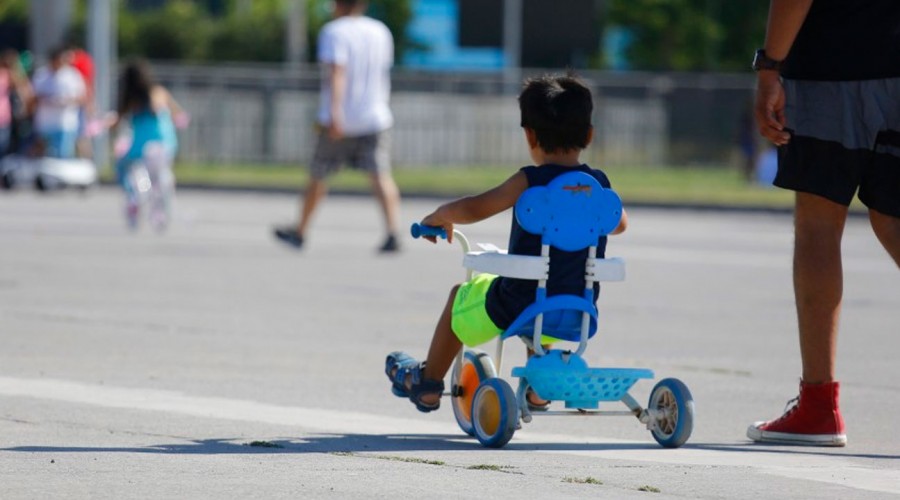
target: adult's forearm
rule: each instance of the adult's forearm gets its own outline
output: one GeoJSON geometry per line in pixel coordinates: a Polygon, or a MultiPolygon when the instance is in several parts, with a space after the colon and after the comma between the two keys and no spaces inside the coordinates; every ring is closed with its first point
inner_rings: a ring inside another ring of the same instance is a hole
{"type": "Polygon", "coordinates": [[[344,67],[339,65],[332,65],[330,69],[330,74],[331,100],[330,107],[332,118],[340,121],[343,116],[343,102],[346,91],[346,71],[344,67]]]}
{"type": "Polygon", "coordinates": [[[813,0],[771,0],[767,24],[766,38],[764,48],[768,57],[775,60],[781,60],[785,59],[811,7],[813,0]]]}

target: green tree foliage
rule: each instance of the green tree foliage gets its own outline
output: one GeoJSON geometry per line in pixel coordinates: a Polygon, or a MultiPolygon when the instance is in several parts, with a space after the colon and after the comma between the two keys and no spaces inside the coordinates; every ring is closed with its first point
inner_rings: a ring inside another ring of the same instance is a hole
{"type": "Polygon", "coordinates": [[[608,25],[627,29],[633,36],[633,42],[627,50],[627,56],[634,68],[654,70],[744,70],[752,56],[753,48],[760,45],[763,40],[768,2],[751,0],[609,0],[608,25]]]}
{"type": "Polygon", "coordinates": [[[285,47],[286,39],[285,14],[277,1],[260,1],[256,0],[246,12],[236,8],[229,9],[227,16],[215,24],[208,45],[207,58],[213,60],[238,61],[276,62],[285,60],[285,47]]]}
{"type": "Polygon", "coordinates": [[[0,2],[0,21],[23,21],[27,19],[28,15],[28,0],[4,0],[0,2]]]}
{"type": "Polygon", "coordinates": [[[205,59],[212,31],[212,21],[205,11],[193,1],[185,0],[171,0],[162,8],[131,13],[124,9],[120,9],[119,24],[119,52],[124,56],[139,56],[151,59],[195,61],[205,59]]]}
{"type": "MultiPolygon", "coordinates": [[[[768,2],[760,0],[603,0],[606,6],[605,14],[599,22],[606,27],[622,27],[634,36],[626,54],[633,68],[651,70],[707,70],[744,71],[755,48],[763,43],[768,2]]],[[[123,57],[136,56],[167,60],[280,61],[284,59],[286,0],[227,0],[223,16],[207,11],[205,0],[168,0],[161,9],[128,11],[126,0],[116,0],[118,4],[119,52],[123,57]]],[[[369,15],[384,21],[394,36],[397,61],[402,60],[402,54],[415,43],[406,37],[406,29],[412,17],[412,0],[369,0],[369,15]]],[[[330,19],[330,0],[305,0],[307,6],[308,60],[315,60],[316,39],[321,26],[330,19]]],[[[28,0],[0,0],[0,20],[26,21],[28,14],[28,0]]],[[[72,41],[84,41],[86,0],[75,0],[72,41]]]]}

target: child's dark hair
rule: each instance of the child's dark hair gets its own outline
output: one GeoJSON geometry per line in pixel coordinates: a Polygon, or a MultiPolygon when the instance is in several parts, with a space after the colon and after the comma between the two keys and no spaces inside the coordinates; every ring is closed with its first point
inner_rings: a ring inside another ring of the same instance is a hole
{"type": "Polygon", "coordinates": [[[118,110],[120,114],[145,110],[152,112],[151,99],[151,92],[155,82],[148,63],[140,58],[128,62],[122,72],[120,84],[119,101],[118,110]]]}
{"type": "Polygon", "coordinates": [[[592,96],[590,90],[585,84],[572,74],[565,75],[545,75],[541,77],[526,80],[524,87],[519,96],[519,102],[521,114],[521,126],[535,131],[539,147],[547,152],[552,152],[587,148],[592,127],[591,120],[593,108],[592,96]]]}

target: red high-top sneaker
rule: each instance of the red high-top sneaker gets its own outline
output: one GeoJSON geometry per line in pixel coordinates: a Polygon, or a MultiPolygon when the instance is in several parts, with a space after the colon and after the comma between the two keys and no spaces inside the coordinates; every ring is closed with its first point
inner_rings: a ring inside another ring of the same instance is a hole
{"type": "Polygon", "coordinates": [[[796,444],[818,446],[845,446],[847,441],[844,424],[839,408],[839,382],[834,382],[819,384],[809,384],[800,382],[800,396],[788,403],[789,407],[780,418],[766,422],[756,422],[747,429],[747,436],[754,441],[758,442],[796,444]]]}

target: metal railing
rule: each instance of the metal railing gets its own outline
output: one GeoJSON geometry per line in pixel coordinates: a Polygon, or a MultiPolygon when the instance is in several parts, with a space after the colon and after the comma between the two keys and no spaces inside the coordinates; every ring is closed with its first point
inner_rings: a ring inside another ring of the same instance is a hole
{"type": "MultiPolygon", "coordinates": [[[[584,72],[580,74],[595,92],[595,141],[586,153],[586,160],[598,165],[646,165],[725,164],[736,147],[738,134],[748,111],[754,83],[751,75],[625,73],[584,72]]],[[[192,125],[181,133],[181,159],[209,163],[282,163],[307,164],[312,151],[320,72],[314,67],[287,68],[275,65],[190,66],[155,63],[157,76],[192,115],[192,125]]],[[[529,161],[521,132],[516,97],[522,82],[509,80],[499,73],[419,73],[397,69],[392,76],[392,107],[395,117],[392,142],[394,164],[401,167],[437,165],[515,165],[529,161]]],[[[542,73],[538,70],[522,70],[525,76],[542,73]]]]}

